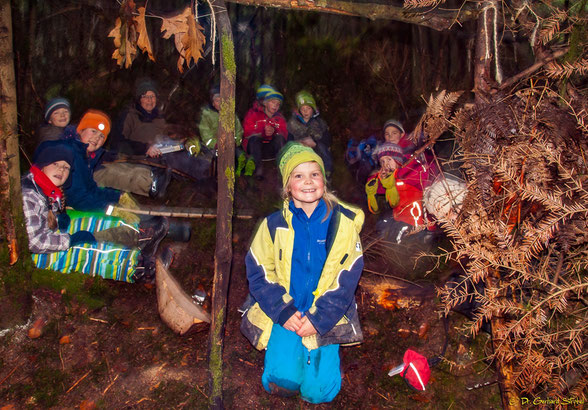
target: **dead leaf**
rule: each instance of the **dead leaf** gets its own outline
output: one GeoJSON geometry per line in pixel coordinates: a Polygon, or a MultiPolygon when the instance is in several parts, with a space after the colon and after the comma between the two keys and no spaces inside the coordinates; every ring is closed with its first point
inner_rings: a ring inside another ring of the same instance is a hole
{"type": "Polygon", "coordinates": [[[426,322],[425,322],[420,325],[418,333],[419,338],[423,339],[427,337],[428,332],[429,328],[429,324],[426,322]]]}
{"type": "Polygon", "coordinates": [[[28,336],[30,339],[34,339],[38,338],[42,335],[44,327],[46,323],[45,319],[41,318],[39,318],[34,322],[32,326],[28,331],[28,336]]]}
{"type": "Polygon", "coordinates": [[[147,31],[146,27],[145,14],[146,10],[145,7],[138,8],[139,15],[134,17],[134,21],[136,22],[137,26],[138,37],[137,41],[137,45],[143,52],[147,53],[150,60],[155,61],[152,51],[150,40],[147,31]]]}
{"type": "Polygon", "coordinates": [[[69,335],[65,335],[60,338],[59,343],[61,345],[66,344],[70,344],[71,342],[71,336],[69,335]]]}
{"type": "Polygon", "coordinates": [[[188,67],[192,60],[195,62],[200,58],[205,40],[204,34],[202,33],[203,29],[197,22],[194,15],[192,14],[191,7],[187,6],[182,13],[163,19],[161,30],[164,39],[168,39],[173,35],[176,48],[180,54],[177,65],[179,71],[183,73],[183,67],[185,61],[188,67]]]}
{"type": "Polygon", "coordinates": [[[129,0],[122,3],[120,11],[120,17],[116,18],[115,26],[108,35],[108,37],[113,37],[114,40],[115,50],[112,55],[113,59],[117,60],[117,64],[122,67],[129,68],[137,53],[137,23],[134,19],[133,13],[136,13],[136,7],[133,0],[129,0]]]}
{"type": "Polygon", "coordinates": [[[407,329],[400,328],[399,330],[398,328],[398,333],[400,337],[405,338],[409,337],[411,333],[411,331],[407,329]]]}
{"type": "Polygon", "coordinates": [[[81,402],[80,406],[80,410],[93,410],[97,408],[96,404],[94,401],[90,400],[85,400],[81,402]]]}
{"type": "Polygon", "coordinates": [[[7,405],[6,405],[0,408],[0,410],[16,410],[16,406],[13,404],[9,404],[7,405]]]}

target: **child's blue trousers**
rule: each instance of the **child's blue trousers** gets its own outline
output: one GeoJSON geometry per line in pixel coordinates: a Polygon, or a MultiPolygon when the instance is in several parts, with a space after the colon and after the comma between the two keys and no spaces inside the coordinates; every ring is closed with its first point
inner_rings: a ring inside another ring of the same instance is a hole
{"type": "Polygon", "coordinates": [[[262,383],[267,392],[272,392],[270,382],[283,389],[293,392],[300,392],[303,399],[311,403],[331,402],[341,389],[341,380],[339,350],[339,344],[323,346],[310,351],[302,344],[302,338],[294,332],[285,329],[278,324],[274,324],[265,355],[265,364],[262,379],[262,383]]]}

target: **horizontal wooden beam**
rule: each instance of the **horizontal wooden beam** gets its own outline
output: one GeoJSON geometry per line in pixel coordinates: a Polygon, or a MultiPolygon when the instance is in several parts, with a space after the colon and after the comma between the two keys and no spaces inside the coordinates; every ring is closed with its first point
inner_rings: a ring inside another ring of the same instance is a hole
{"type": "Polygon", "coordinates": [[[401,7],[384,4],[335,0],[319,0],[315,1],[305,0],[227,0],[228,2],[251,6],[276,8],[294,10],[320,12],[369,18],[373,20],[384,19],[396,21],[428,27],[438,31],[450,29],[455,23],[476,19],[479,13],[478,9],[464,8],[457,10],[436,9],[419,12],[401,7]]]}

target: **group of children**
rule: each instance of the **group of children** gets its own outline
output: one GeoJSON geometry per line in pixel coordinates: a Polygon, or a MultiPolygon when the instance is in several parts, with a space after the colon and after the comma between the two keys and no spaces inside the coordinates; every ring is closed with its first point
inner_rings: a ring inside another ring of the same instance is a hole
{"type": "Polygon", "coordinates": [[[39,129],[40,143],[35,151],[29,173],[22,177],[23,207],[29,241],[29,248],[36,266],[68,273],[75,271],[128,282],[152,281],[154,277],[155,255],[159,243],[167,233],[169,222],[166,218],[155,218],[143,220],[129,210],[138,206],[128,192],[158,197],[158,189],[164,189],[150,167],[125,163],[110,162],[115,156],[102,148],[111,131],[111,119],[103,112],[91,109],[85,112],[77,126],[70,126],[71,106],[65,98],[56,98],[48,102],[44,116],[45,122],[39,129]],[[122,209],[109,216],[105,213],[111,205],[122,209]]]}
{"type": "MultiPolygon", "coordinates": [[[[262,383],[267,392],[288,396],[298,394],[311,403],[330,402],[341,389],[339,346],[357,344],[363,340],[354,294],[364,265],[360,233],[364,220],[363,211],[336,198],[326,187],[332,168],[329,128],[319,114],[314,96],[304,90],[295,96],[296,109],[288,123],[279,111],[284,98],[273,86],[263,85],[257,91],[257,100],[244,118],[243,125],[236,119],[235,140],[243,149],[237,151],[237,172],[262,177],[262,157],[276,155],[283,186],[281,209],[265,218],[255,233],[245,261],[250,293],[243,307],[242,332],[258,350],[266,349],[262,383]]],[[[102,148],[111,128],[110,118],[100,111],[88,110],[76,127],[68,126],[72,108],[64,98],[50,101],[44,114],[46,122],[39,133],[43,141],[36,150],[30,172],[23,177],[23,202],[31,251],[37,266],[66,272],[77,271],[130,282],[151,274],[154,253],[170,225],[166,218],[150,224],[105,216],[104,207],[121,202],[124,190],[146,195],[145,188],[158,185],[152,169],[125,163],[123,169],[115,162],[103,163],[107,152],[102,148]],[[144,173],[145,187],[130,177],[144,173]],[[94,213],[65,211],[65,199],[75,209],[94,213]],[[127,176],[114,178],[119,185],[113,188],[111,178],[118,174],[127,176]]],[[[157,107],[158,93],[154,83],[147,80],[138,84],[135,101],[115,127],[112,148],[125,154],[147,156],[167,169],[172,168],[201,179],[209,164],[201,152],[212,152],[216,149],[220,101],[219,88],[212,88],[210,105],[203,108],[199,128],[202,144],[195,140],[187,140],[186,151],[161,151],[169,130],[157,107]]],[[[422,154],[414,155],[416,147],[398,121],[390,120],[384,124],[384,141],[373,146],[372,159],[377,166],[367,179],[365,187],[369,212],[376,213],[389,206],[397,222],[413,228],[426,224],[422,202],[423,192],[438,171],[422,154]]]]}
{"type": "MultiPolygon", "coordinates": [[[[330,137],[327,124],[320,116],[314,97],[308,91],[302,91],[295,95],[296,107],[288,123],[280,110],[285,97],[271,85],[265,84],[257,88],[255,101],[244,117],[243,124],[235,117],[235,142],[237,147],[236,154],[237,160],[236,175],[254,176],[258,179],[263,179],[263,159],[269,158],[274,159],[287,141],[294,140],[314,149],[323,160],[329,176],[332,171],[332,161],[330,151],[330,137]]],[[[211,104],[206,106],[202,109],[199,127],[201,139],[208,149],[215,149],[218,126],[218,118],[220,107],[220,91],[218,87],[214,87],[211,91],[211,104]]]]}

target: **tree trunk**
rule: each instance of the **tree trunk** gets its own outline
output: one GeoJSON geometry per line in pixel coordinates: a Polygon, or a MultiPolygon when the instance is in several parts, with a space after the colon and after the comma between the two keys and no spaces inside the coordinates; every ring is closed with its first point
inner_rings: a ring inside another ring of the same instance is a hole
{"type": "Polygon", "coordinates": [[[20,174],[17,127],[17,107],[13,47],[11,9],[9,0],[0,0],[0,93],[1,97],[0,102],[0,204],[2,210],[0,214],[6,243],[9,249],[9,264],[14,264],[18,259],[18,251],[14,221],[14,216],[22,212],[22,202],[20,184],[20,174]]]}
{"type": "Polygon", "coordinates": [[[218,187],[217,222],[215,260],[215,274],[213,286],[212,307],[212,316],[209,340],[209,373],[211,390],[210,401],[211,407],[217,409],[223,408],[222,389],[223,370],[222,365],[222,357],[226,319],[227,295],[230,276],[232,253],[232,225],[235,174],[234,163],[235,142],[234,138],[235,126],[235,89],[236,69],[231,26],[225,4],[223,0],[215,0],[212,5],[217,11],[216,18],[220,42],[220,60],[221,80],[220,84],[221,100],[221,106],[219,118],[218,152],[219,156],[217,165],[218,187]]]}

